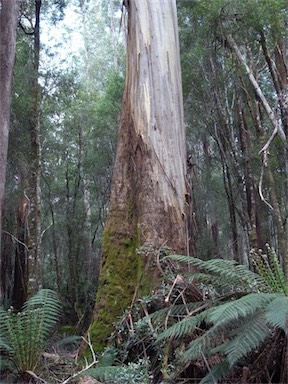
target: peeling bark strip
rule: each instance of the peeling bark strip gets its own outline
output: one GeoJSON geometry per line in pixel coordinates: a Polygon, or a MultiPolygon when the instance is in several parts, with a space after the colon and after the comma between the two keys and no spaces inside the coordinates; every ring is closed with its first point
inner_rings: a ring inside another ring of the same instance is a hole
{"type": "Polygon", "coordinates": [[[102,269],[95,312],[95,322],[91,330],[96,349],[101,349],[112,329],[112,323],[135,298],[150,290],[158,279],[155,256],[155,252],[144,257],[137,254],[135,249],[141,246],[150,247],[155,250],[165,244],[177,252],[186,252],[185,214],[186,176],[186,148],[183,118],[183,106],[176,4],[175,0],[132,0],[124,3],[128,10],[127,54],[127,71],[125,89],[123,99],[120,130],[112,186],[109,215],[105,228],[102,247],[102,269]]]}
{"type": "MultiPolygon", "coordinates": [[[[0,3],[0,250],[1,248],[1,231],[2,227],[1,223],[2,217],[2,211],[5,189],[6,165],[7,158],[8,140],[10,117],[11,95],[12,72],[14,63],[16,44],[16,32],[18,16],[18,0],[1,0],[0,3]]],[[[1,295],[1,286],[0,288],[0,297],[1,295]]]]}

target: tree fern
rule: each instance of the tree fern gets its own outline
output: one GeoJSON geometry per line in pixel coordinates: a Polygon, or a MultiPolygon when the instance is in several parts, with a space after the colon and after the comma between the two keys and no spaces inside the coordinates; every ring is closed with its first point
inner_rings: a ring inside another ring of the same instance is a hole
{"type": "Polygon", "coordinates": [[[58,320],[60,315],[60,303],[55,292],[45,289],[43,289],[25,303],[22,312],[14,314],[11,310],[7,311],[0,309],[1,320],[0,323],[0,347],[7,357],[13,360],[18,370],[23,372],[28,370],[33,371],[36,367],[42,352],[44,348],[45,342],[51,331],[58,320]]]}

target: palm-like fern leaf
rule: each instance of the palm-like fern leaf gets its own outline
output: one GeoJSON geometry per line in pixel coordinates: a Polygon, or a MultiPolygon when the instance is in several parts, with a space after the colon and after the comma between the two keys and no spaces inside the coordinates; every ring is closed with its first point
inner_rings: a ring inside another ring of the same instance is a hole
{"type": "Polygon", "coordinates": [[[240,326],[234,330],[235,335],[232,340],[224,345],[223,350],[231,367],[235,364],[242,358],[248,355],[248,353],[257,348],[270,334],[270,328],[266,325],[263,313],[256,316],[252,316],[249,320],[245,319],[245,322],[240,326]]]}
{"type": "Polygon", "coordinates": [[[201,272],[206,272],[206,276],[199,276],[202,280],[205,278],[207,284],[210,278],[212,283],[213,276],[217,275],[218,279],[218,285],[224,285],[224,287],[230,286],[230,288],[234,286],[240,289],[247,289],[252,292],[254,288],[261,291],[267,291],[268,287],[264,279],[257,274],[251,271],[245,266],[237,264],[234,260],[214,259],[206,261],[200,260],[200,259],[184,255],[169,255],[162,260],[169,259],[183,263],[186,263],[194,266],[201,272]]]}
{"type": "Polygon", "coordinates": [[[207,316],[209,309],[206,310],[194,316],[188,317],[178,322],[166,329],[158,335],[157,340],[157,341],[161,341],[166,339],[173,338],[177,339],[178,338],[184,337],[189,333],[190,333],[195,330],[195,329],[207,316]]]}
{"type": "Polygon", "coordinates": [[[244,318],[252,315],[262,308],[270,302],[276,297],[276,294],[255,293],[251,293],[239,299],[227,302],[220,305],[211,310],[208,317],[209,321],[215,324],[220,324],[225,325],[237,320],[242,317],[244,318]]]}
{"type": "Polygon", "coordinates": [[[194,340],[190,342],[187,349],[183,354],[182,360],[186,362],[197,359],[197,358],[201,357],[202,354],[206,355],[210,353],[209,351],[213,348],[214,348],[221,333],[222,329],[222,327],[217,325],[212,327],[200,336],[198,337],[194,340]]]}
{"type": "Polygon", "coordinates": [[[277,297],[267,306],[266,315],[266,320],[268,324],[281,328],[286,334],[288,337],[288,297],[284,295],[277,295],[277,297]]]}
{"type": "Polygon", "coordinates": [[[43,338],[47,337],[49,333],[59,318],[61,306],[57,295],[54,291],[47,289],[42,289],[34,296],[29,299],[25,304],[23,308],[23,312],[32,311],[36,314],[38,310],[38,314],[41,318],[43,329],[39,327],[40,330],[43,334],[43,338]]]}
{"type": "Polygon", "coordinates": [[[222,378],[223,377],[227,374],[228,374],[230,370],[230,366],[227,360],[224,360],[224,361],[220,363],[213,367],[205,377],[201,380],[199,384],[206,384],[217,383],[217,380],[222,378]]]}

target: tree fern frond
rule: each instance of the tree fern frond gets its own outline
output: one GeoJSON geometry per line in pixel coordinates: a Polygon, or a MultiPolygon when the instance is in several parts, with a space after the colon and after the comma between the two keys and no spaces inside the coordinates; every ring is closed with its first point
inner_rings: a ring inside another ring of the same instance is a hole
{"type": "Polygon", "coordinates": [[[249,270],[246,266],[238,264],[233,260],[217,259],[213,259],[205,261],[199,259],[184,255],[169,255],[162,260],[169,259],[193,265],[193,266],[197,267],[198,270],[207,272],[205,277],[203,274],[202,278],[205,278],[208,283],[209,279],[209,274],[213,276],[217,275],[219,279],[219,284],[232,287],[236,286],[242,289],[244,287],[251,290],[256,288],[259,290],[267,290],[267,286],[264,280],[257,274],[249,270]]]}
{"type": "Polygon", "coordinates": [[[234,330],[235,335],[232,340],[225,344],[223,350],[231,367],[235,364],[242,358],[248,355],[248,353],[257,348],[270,334],[269,327],[266,325],[263,313],[256,316],[258,317],[253,316],[247,321],[239,327],[234,330]]]}
{"type": "Polygon", "coordinates": [[[280,293],[282,292],[286,295],[288,295],[288,282],[286,278],[275,251],[266,243],[267,254],[263,253],[260,249],[257,253],[254,249],[251,250],[252,260],[258,273],[270,288],[270,292],[280,293]]]}
{"type": "MultiPolygon", "coordinates": [[[[7,339],[0,335],[0,353],[1,351],[0,357],[2,353],[9,354],[13,354],[14,351],[9,342],[7,339]]],[[[0,367],[1,369],[1,364],[0,367]]]]}
{"type": "Polygon", "coordinates": [[[222,327],[216,325],[207,330],[204,334],[198,337],[194,340],[190,342],[187,349],[183,354],[182,359],[185,363],[186,362],[199,358],[202,354],[207,355],[212,348],[215,347],[218,338],[222,330],[222,327]]]}
{"type": "Polygon", "coordinates": [[[183,337],[194,330],[207,316],[209,309],[207,309],[202,312],[197,314],[198,315],[188,317],[178,322],[166,329],[161,333],[157,336],[157,341],[160,341],[171,338],[175,338],[175,339],[183,337]]]}
{"type": "Polygon", "coordinates": [[[5,357],[0,355],[0,371],[8,370],[12,372],[16,369],[17,369],[13,360],[10,356],[10,358],[6,356],[5,357]]]}
{"type": "Polygon", "coordinates": [[[257,293],[252,293],[244,296],[236,300],[230,301],[217,306],[209,312],[208,320],[214,324],[228,324],[231,322],[239,320],[237,319],[248,317],[253,314],[271,301],[275,298],[275,294],[257,293]]]}
{"type": "Polygon", "coordinates": [[[191,312],[196,309],[203,305],[203,302],[192,302],[194,303],[180,304],[175,304],[175,305],[163,308],[150,314],[149,315],[151,319],[151,321],[156,323],[165,320],[167,316],[172,317],[183,317],[188,315],[188,312],[191,312]]]}
{"type": "Polygon", "coordinates": [[[229,373],[231,368],[227,360],[225,360],[212,368],[211,368],[208,374],[201,380],[199,384],[206,384],[217,383],[219,379],[220,379],[229,373]]]}
{"type": "Polygon", "coordinates": [[[270,265],[276,282],[277,290],[279,292],[283,292],[287,297],[288,295],[288,281],[285,276],[283,269],[280,264],[280,262],[274,249],[269,246],[269,244],[266,244],[269,260],[270,265]]]}
{"type": "Polygon", "coordinates": [[[30,310],[38,308],[41,308],[47,323],[52,323],[58,320],[59,318],[61,308],[61,304],[56,293],[49,289],[41,289],[36,295],[32,297],[25,303],[23,307],[23,311],[30,310]]]}
{"type": "Polygon", "coordinates": [[[282,329],[286,334],[288,337],[288,297],[284,295],[277,295],[277,297],[267,306],[266,315],[266,319],[267,323],[271,326],[276,326],[282,329]]]}

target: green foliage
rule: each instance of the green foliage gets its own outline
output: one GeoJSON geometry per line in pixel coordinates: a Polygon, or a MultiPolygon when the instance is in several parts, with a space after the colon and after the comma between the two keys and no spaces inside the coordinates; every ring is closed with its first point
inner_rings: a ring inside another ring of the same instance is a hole
{"type": "Polygon", "coordinates": [[[197,272],[187,276],[190,281],[196,281],[205,284],[207,288],[212,287],[217,296],[226,292],[231,294],[231,290],[237,292],[258,292],[259,290],[264,291],[268,289],[267,283],[265,281],[262,277],[250,270],[245,266],[238,264],[235,260],[213,259],[206,261],[193,257],[182,255],[172,255],[167,257],[167,258],[179,263],[186,263],[197,268],[197,272]]]}
{"type": "Polygon", "coordinates": [[[37,367],[39,360],[49,336],[55,325],[59,319],[60,313],[60,303],[55,292],[48,289],[42,289],[34,296],[29,299],[25,304],[21,312],[15,313],[11,310],[6,311],[0,307],[0,346],[1,354],[14,365],[14,369],[19,372],[34,371],[37,367]]]}
{"type": "Polygon", "coordinates": [[[288,334],[287,318],[288,314],[288,298],[286,294],[287,284],[283,272],[277,260],[275,253],[269,247],[270,263],[264,264],[257,259],[257,265],[260,275],[254,273],[232,261],[218,259],[205,261],[178,255],[166,257],[180,263],[187,262],[200,269],[199,273],[193,273],[190,277],[191,281],[204,281],[206,285],[210,281],[215,282],[214,276],[218,275],[217,290],[223,289],[226,294],[217,296],[211,301],[208,296],[198,311],[193,311],[182,320],[168,327],[158,336],[158,343],[166,339],[169,344],[172,339],[188,340],[203,324],[199,337],[192,337],[181,357],[182,364],[206,357],[211,358],[216,355],[220,357],[220,364],[214,364],[212,371],[200,383],[207,383],[211,377],[215,379],[224,375],[243,359],[247,358],[248,354],[261,346],[266,341],[273,336],[275,327],[288,334]],[[227,289],[230,284],[230,294],[228,295],[227,289]]]}
{"type": "Polygon", "coordinates": [[[86,372],[92,377],[105,383],[122,384],[127,384],[125,383],[134,384],[149,384],[149,376],[147,368],[148,364],[145,360],[140,360],[136,363],[129,363],[125,366],[100,366],[92,369],[86,372]]]}
{"type": "Polygon", "coordinates": [[[288,282],[286,278],[283,270],[278,259],[275,251],[266,243],[267,253],[266,255],[260,250],[257,252],[254,250],[251,251],[252,259],[258,273],[269,287],[272,292],[281,292],[288,296],[288,282]]]}

